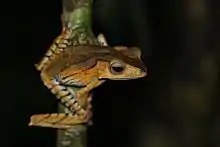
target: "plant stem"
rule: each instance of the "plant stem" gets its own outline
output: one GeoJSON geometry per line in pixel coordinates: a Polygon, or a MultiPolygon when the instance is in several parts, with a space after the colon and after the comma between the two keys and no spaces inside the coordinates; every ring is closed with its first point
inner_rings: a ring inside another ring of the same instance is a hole
{"type": "MultiPolygon", "coordinates": [[[[63,9],[62,20],[64,24],[70,23],[73,29],[73,35],[71,36],[71,40],[73,43],[73,45],[80,44],[97,44],[97,40],[95,36],[92,31],[91,20],[92,14],[91,16],[92,10],[92,4],[93,0],[62,0],[63,5],[63,9]]],[[[71,140],[71,137],[69,138],[71,143],[67,144],[69,145],[64,145],[63,143],[63,139],[65,135],[65,131],[59,130],[58,133],[57,143],[57,147],[86,147],[87,131],[87,126],[85,125],[79,125],[75,127],[79,130],[79,136],[73,137],[71,140]]],[[[64,108],[60,105],[58,107],[59,114],[60,113],[64,112],[64,108]]],[[[75,131],[70,134],[74,135],[75,131]]]]}

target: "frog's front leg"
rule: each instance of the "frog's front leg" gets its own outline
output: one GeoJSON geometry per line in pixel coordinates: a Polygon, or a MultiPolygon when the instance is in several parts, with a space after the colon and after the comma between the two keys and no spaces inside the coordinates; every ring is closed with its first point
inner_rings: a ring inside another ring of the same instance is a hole
{"type": "Polygon", "coordinates": [[[106,81],[102,80],[100,80],[96,77],[93,77],[91,80],[91,82],[90,82],[84,87],[80,89],[76,92],[76,96],[77,98],[81,98],[84,94],[86,94],[90,93],[91,90],[97,87],[106,81]]]}

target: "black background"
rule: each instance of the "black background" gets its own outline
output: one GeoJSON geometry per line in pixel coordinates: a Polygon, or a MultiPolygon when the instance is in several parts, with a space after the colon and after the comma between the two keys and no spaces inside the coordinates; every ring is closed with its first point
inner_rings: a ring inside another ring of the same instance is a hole
{"type": "MultiPolygon", "coordinates": [[[[123,0],[119,1],[115,0],[98,0],[94,2],[93,17],[93,30],[95,34],[102,32],[106,37],[110,45],[116,45],[118,44],[139,46],[142,50],[144,60],[148,68],[149,74],[147,78],[138,80],[128,81],[110,81],[95,90],[94,105],[94,127],[90,128],[89,135],[89,145],[98,147],[105,146],[146,146],[144,142],[153,134],[151,128],[157,128],[154,130],[165,130],[163,139],[172,138],[175,146],[219,146],[219,128],[217,124],[219,123],[218,106],[218,95],[219,83],[215,83],[214,91],[207,102],[202,102],[211,105],[211,110],[191,115],[194,111],[193,107],[189,110],[186,104],[180,109],[175,107],[171,100],[170,83],[176,79],[180,81],[185,81],[184,86],[190,86],[190,82],[198,84],[204,83],[204,78],[199,78],[196,68],[204,55],[209,54],[215,59],[219,52],[219,45],[218,41],[219,31],[219,20],[217,4],[211,1],[205,5],[209,13],[207,18],[202,15],[203,20],[199,17],[186,18],[187,7],[189,7],[184,0],[178,1],[170,0],[166,1],[140,0],[123,0]],[[180,123],[184,120],[188,120],[185,126],[180,123]],[[190,115],[184,113],[186,108],[190,115]],[[192,131],[191,133],[183,131],[185,130],[192,131]],[[202,135],[198,137],[195,132],[202,135]],[[198,126],[196,131],[194,126],[198,126]]],[[[40,79],[39,74],[34,68],[34,64],[38,62],[54,39],[59,34],[61,27],[60,19],[61,9],[61,1],[56,1],[48,0],[46,1],[10,1],[6,4],[2,5],[4,9],[2,14],[2,31],[7,35],[1,35],[5,40],[2,45],[1,54],[2,72],[2,93],[1,97],[2,103],[2,141],[3,145],[12,147],[16,146],[42,147],[55,146],[55,130],[51,129],[33,127],[33,128],[28,127],[29,117],[34,113],[41,113],[56,112],[56,99],[43,84],[40,79]]],[[[149,147],[156,147],[155,144],[148,144],[149,147]]],[[[213,73],[212,69],[206,73],[213,73]]],[[[159,142],[161,138],[154,139],[159,142]]],[[[198,99],[197,105],[201,105],[198,99]]],[[[161,143],[161,147],[166,146],[161,143]]]]}

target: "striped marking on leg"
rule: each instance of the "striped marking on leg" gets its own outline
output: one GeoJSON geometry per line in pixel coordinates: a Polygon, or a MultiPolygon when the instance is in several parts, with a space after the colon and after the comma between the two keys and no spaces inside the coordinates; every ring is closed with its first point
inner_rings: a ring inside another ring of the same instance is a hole
{"type": "Polygon", "coordinates": [[[29,126],[32,126],[47,127],[61,129],[67,129],[79,124],[85,123],[84,120],[81,119],[76,115],[62,113],[58,114],[57,113],[53,113],[51,114],[38,114],[32,115],[30,119],[29,126]]]}
{"type": "Polygon", "coordinates": [[[47,65],[49,61],[55,60],[53,59],[58,55],[71,44],[69,40],[72,33],[72,29],[70,28],[65,28],[61,34],[57,37],[49,48],[42,60],[41,59],[40,63],[35,65],[37,69],[37,70],[41,71],[45,65],[47,65]]]}
{"type": "Polygon", "coordinates": [[[62,85],[56,80],[54,79],[55,80],[51,80],[51,86],[48,86],[48,87],[51,91],[52,93],[56,95],[59,100],[60,100],[62,104],[68,108],[72,113],[80,114],[84,114],[87,112],[82,108],[81,107],[77,101],[75,97],[75,95],[74,91],[72,91],[66,87],[62,85]]]}

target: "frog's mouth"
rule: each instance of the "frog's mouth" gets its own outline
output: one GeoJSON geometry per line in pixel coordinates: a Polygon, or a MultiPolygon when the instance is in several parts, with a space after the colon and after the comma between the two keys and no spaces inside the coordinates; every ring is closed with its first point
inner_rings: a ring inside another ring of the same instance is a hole
{"type": "Polygon", "coordinates": [[[99,78],[99,80],[130,80],[132,78],[99,78]]]}
{"type": "Polygon", "coordinates": [[[131,80],[133,78],[110,78],[112,79],[108,79],[111,80],[131,80]]]}
{"type": "Polygon", "coordinates": [[[130,77],[128,78],[100,78],[100,80],[116,80],[114,81],[119,80],[131,80],[143,78],[145,77],[130,77]]]}
{"type": "Polygon", "coordinates": [[[108,79],[111,80],[133,80],[143,78],[145,77],[133,77],[131,78],[118,78],[108,79]]]}

